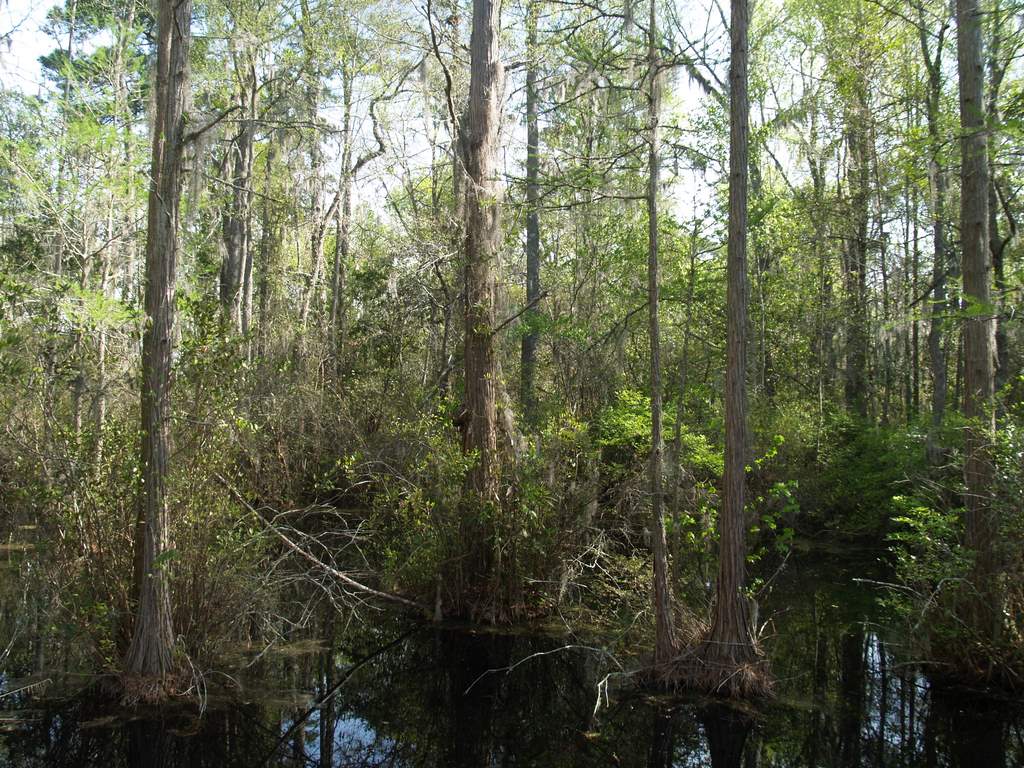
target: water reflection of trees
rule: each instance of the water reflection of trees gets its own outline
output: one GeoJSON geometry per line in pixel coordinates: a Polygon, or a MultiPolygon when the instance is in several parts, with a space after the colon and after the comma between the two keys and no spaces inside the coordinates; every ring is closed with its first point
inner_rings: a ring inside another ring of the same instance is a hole
{"type": "Polygon", "coordinates": [[[0,741],[0,766],[71,768],[81,766],[280,766],[368,768],[372,766],[542,766],[580,768],[584,766],[758,768],[801,766],[869,766],[913,768],[1019,765],[1024,761],[1015,711],[1005,703],[941,691],[902,660],[873,628],[833,594],[808,589],[803,601],[794,600],[771,650],[780,681],[779,701],[755,711],[740,711],[712,701],[670,701],[622,691],[595,715],[596,683],[609,671],[606,659],[591,650],[563,647],[564,640],[536,636],[421,629],[408,636],[389,626],[346,633],[329,622],[320,628],[328,641],[320,652],[267,658],[255,679],[269,681],[276,694],[267,697],[250,685],[240,700],[215,700],[201,719],[187,709],[153,720],[137,716],[127,722],[111,717],[109,708],[86,696],[40,713],[18,737],[0,741]],[[310,692],[301,703],[286,690],[310,692]]]}

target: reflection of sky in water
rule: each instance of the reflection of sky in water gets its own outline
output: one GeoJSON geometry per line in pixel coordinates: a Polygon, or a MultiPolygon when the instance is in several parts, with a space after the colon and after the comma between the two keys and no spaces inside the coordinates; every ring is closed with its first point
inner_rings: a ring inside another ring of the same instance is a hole
{"type": "MultiPolygon", "coordinates": [[[[138,751],[156,740],[168,756],[161,768],[280,766],[290,768],[330,765],[342,768],[447,768],[497,766],[676,768],[787,768],[799,766],[898,768],[1024,766],[1014,707],[988,699],[975,705],[933,696],[928,681],[908,661],[885,626],[870,588],[856,585],[831,557],[825,564],[794,563],[762,613],[773,617],[774,634],[767,643],[779,684],[779,699],[758,709],[753,722],[702,702],[664,702],[619,687],[595,715],[596,683],[613,669],[604,655],[588,650],[566,650],[566,638],[421,629],[409,636],[386,624],[341,637],[335,651],[267,656],[267,665],[248,685],[248,702],[213,704],[200,722],[191,714],[161,722],[140,738],[137,721],[125,722],[83,699],[62,703],[45,715],[22,693],[0,698],[0,716],[19,722],[16,730],[0,733],[0,768],[115,768],[154,765],[138,751]],[[329,707],[315,708],[327,691],[336,691],[329,707]],[[331,718],[330,734],[320,735],[321,717],[331,718]]],[[[14,650],[0,671],[0,691],[19,686],[36,658],[28,646],[14,650]]]]}
{"type": "MultiPolygon", "coordinates": [[[[334,723],[333,734],[333,765],[367,767],[380,765],[385,762],[389,765],[399,765],[390,758],[396,742],[388,738],[379,738],[374,728],[365,719],[350,713],[339,716],[334,723]]],[[[306,730],[310,736],[306,753],[308,758],[319,763],[321,752],[319,739],[320,715],[319,711],[310,718],[310,723],[306,730]]]]}

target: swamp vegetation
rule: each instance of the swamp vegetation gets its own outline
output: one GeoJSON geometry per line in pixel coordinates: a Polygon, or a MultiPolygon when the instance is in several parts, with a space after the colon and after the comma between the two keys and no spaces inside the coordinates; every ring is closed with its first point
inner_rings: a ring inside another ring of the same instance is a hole
{"type": "Polygon", "coordinates": [[[1021,765],[1024,684],[1024,261],[1018,236],[1024,155],[1024,9],[1014,0],[729,0],[424,0],[67,0],[42,10],[10,0],[0,20],[0,370],[0,763],[15,765],[879,765],[1021,765]]]}

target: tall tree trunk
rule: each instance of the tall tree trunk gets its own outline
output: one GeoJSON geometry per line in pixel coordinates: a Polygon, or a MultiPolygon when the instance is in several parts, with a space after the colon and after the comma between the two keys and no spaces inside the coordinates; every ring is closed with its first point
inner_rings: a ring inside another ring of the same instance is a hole
{"type": "MultiPolygon", "coordinates": [[[[997,172],[997,141],[991,141],[988,147],[990,176],[988,198],[988,237],[992,263],[996,295],[995,340],[996,365],[994,387],[998,391],[1009,379],[1009,363],[1008,340],[1006,329],[1006,285],[1004,259],[1005,250],[1014,236],[1015,223],[1012,217],[1008,215],[1009,232],[1007,237],[1002,237],[998,227],[999,195],[997,172]]],[[[989,10],[990,18],[991,38],[987,57],[988,89],[986,96],[986,121],[989,126],[996,126],[1000,123],[999,101],[1002,84],[1010,61],[1003,49],[1003,26],[1006,20],[1013,17],[1014,9],[1004,7],[1001,0],[996,0],[989,10]]]]}
{"type": "Polygon", "coordinates": [[[312,183],[314,188],[313,195],[312,228],[309,239],[310,261],[310,270],[300,308],[299,321],[303,334],[308,324],[309,315],[312,310],[319,289],[324,257],[324,239],[327,225],[323,195],[322,160],[322,153],[319,143],[319,132],[314,132],[313,145],[311,149],[311,166],[312,183]]]}
{"type": "Polygon", "coordinates": [[[255,116],[251,111],[255,83],[245,74],[246,82],[240,85],[237,102],[243,116],[238,134],[232,143],[233,169],[231,176],[231,197],[222,217],[222,232],[225,249],[220,275],[220,297],[223,313],[229,324],[236,332],[242,332],[245,301],[245,283],[248,271],[251,275],[251,266],[247,267],[250,257],[250,213],[252,197],[252,189],[255,116]]]}
{"type": "Polygon", "coordinates": [[[475,458],[466,480],[471,500],[460,521],[460,544],[463,555],[458,566],[457,602],[461,608],[493,622],[505,616],[500,584],[509,576],[495,566],[493,523],[482,522],[481,505],[497,511],[500,476],[497,436],[498,367],[494,349],[495,307],[495,268],[500,240],[500,186],[497,179],[497,157],[503,72],[500,56],[500,16],[498,0],[474,0],[470,46],[471,70],[467,117],[459,141],[464,169],[462,193],[465,213],[464,246],[464,334],[463,345],[464,381],[463,450],[475,458]],[[492,576],[499,583],[487,584],[492,576]]]}
{"type": "Polygon", "coordinates": [[[279,226],[277,216],[271,204],[273,187],[272,180],[272,171],[276,148],[274,136],[268,138],[264,156],[263,202],[261,208],[261,238],[259,252],[260,264],[256,289],[257,297],[257,358],[262,359],[267,355],[270,326],[271,294],[273,289],[272,280],[272,271],[279,235],[279,226]]]}
{"type": "Polygon", "coordinates": [[[343,363],[343,355],[345,312],[345,282],[350,243],[352,184],[352,76],[348,67],[342,67],[343,108],[342,133],[342,154],[340,174],[340,206],[336,215],[336,231],[332,283],[332,293],[330,321],[331,347],[336,375],[340,375],[343,363]]]}
{"type": "Polygon", "coordinates": [[[471,477],[471,487],[486,501],[496,500],[498,484],[496,386],[497,370],[493,340],[495,322],[495,266],[500,240],[500,191],[496,167],[500,121],[500,100],[503,88],[503,69],[499,55],[499,6],[496,0],[474,0],[471,40],[471,76],[467,119],[462,140],[466,173],[465,288],[465,333],[464,344],[466,427],[465,449],[477,454],[471,477]]]}
{"type": "Polygon", "coordinates": [[[156,91],[146,244],[145,323],[142,356],[141,423],[142,435],[141,456],[142,486],[136,535],[136,564],[135,585],[138,601],[132,638],[124,663],[126,674],[163,678],[172,668],[173,633],[168,578],[160,559],[169,549],[168,511],[166,493],[170,456],[170,392],[175,310],[175,281],[179,246],[178,233],[185,104],[188,96],[188,60],[191,32],[192,0],[160,0],[158,16],[156,91]]]}
{"type": "MultiPolygon", "coordinates": [[[[990,167],[991,178],[989,185],[988,208],[989,248],[991,256],[995,293],[995,311],[994,334],[995,356],[994,387],[997,392],[1009,379],[1009,353],[1006,326],[1007,313],[1005,308],[1006,284],[1004,254],[1010,238],[1003,238],[999,232],[998,219],[999,196],[995,174],[995,163],[993,158],[990,167]]],[[[989,119],[989,125],[993,125],[999,118],[993,115],[989,119]]]]}
{"type": "MultiPolygon", "coordinates": [[[[881,316],[882,336],[882,357],[881,362],[882,396],[881,423],[888,426],[892,404],[893,355],[891,334],[887,329],[891,321],[890,314],[890,281],[887,242],[880,234],[880,240],[878,264],[882,283],[882,312],[881,316]]],[[[875,225],[879,233],[884,233],[883,204],[881,198],[881,182],[878,166],[877,153],[872,152],[876,190],[878,195],[875,225]]]]}
{"type": "MultiPolygon", "coordinates": [[[[761,392],[769,406],[773,403],[776,389],[774,367],[768,335],[770,326],[768,315],[768,298],[770,290],[767,284],[774,260],[770,242],[754,240],[754,263],[756,283],[755,287],[757,299],[756,367],[755,391],[761,392]]],[[[763,183],[761,170],[756,156],[748,167],[749,177],[749,194],[756,202],[761,198],[763,183]]]]}
{"type": "MultiPolygon", "coordinates": [[[[77,20],[77,0],[71,0],[67,7],[68,25],[67,52],[65,62],[63,97],[61,104],[61,115],[62,121],[56,184],[57,209],[62,218],[66,213],[64,209],[65,202],[67,167],[70,150],[67,144],[71,119],[70,100],[74,68],[74,44],[76,40],[77,20]]],[[[66,246],[66,226],[64,221],[58,221],[57,241],[53,264],[53,272],[59,276],[63,275],[66,246]]]]}
{"type": "Polygon", "coordinates": [[[851,213],[853,231],[846,244],[846,262],[844,272],[846,307],[846,353],[844,394],[847,407],[858,416],[866,419],[868,412],[867,360],[868,356],[867,273],[867,253],[869,210],[869,132],[867,126],[867,111],[866,96],[860,83],[851,110],[847,115],[847,140],[850,166],[848,171],[851,213]]]}
{"type": "MultiPolygon", "coordinates": [[[[526,114],[527,142],[526,177],[526,297],[528,306],[534,306],[541,296],[540,270],[539,185],[539,143],[537,65],[538,61],[537,40],[537,28],[539,8],[539,0],[531,0],[528,10],[527,29],[526,114]]],[[[535,380],[536,370],[536,357],[539,335],[537,325],[538,313],[532,308],[525,315],[524,320],[527,329],[521,344],[521,368],[520,397],[526,422],[535,426],[538,417],[535,380]]]]}
{"type": "Polygon", "coordinates": [[[940,122],[940,107],[942,95],[942,76],[941,63],[944,39],[948,23],[944,20],[938,31],[934,56],[929,53],[929,36],[922,5],[918,7],[919,41],[928,77],[926,101],[926,118],[929,141],[928,173],[931,198],[933,257],[930,321],[927,342],[932,383],[931,422],[927,443],[927,452],[930,463],[936,464],[940,461],[942,451],[939,442],[939,434],[943,426],[948,386],[948,364],[943,340],[945,316],[948,310],[946,295],[947,266],[945,224],[945,206],[947,183],[946,172],[941,163],[942,141],[940,122]]]}
{"type": "Polygon", "coordinates": [[[655,636],[654,664],[656,668],[661,668],[672,660],[675,653],[675,643],[663,508],[664,495],[663,491],[664,445],[662,434],[662,394],[660,346],[659,299],[659,245],[657,196],[659,184],[659,158],[658,153],[660,106],[660,81],[657,32],[656,0],[650,0],[650,13],[648,33],[649,134],[647,207],[648,211],[648,302],[650,353],[652,441],[649,465],[649,483],[651,499],[651,530],[654,567],[653,588],[656,627],[655,636]]]}
{"type": "MultiPolygon", "coordinates": [[[[246,153],[244,195],[242,199],[244,242],[241,276],[241,293],[239,315],[239,331],[247,337],[251,328],[254,288],[253,282],[254,262],[253,235],[253,206],[255,178],[255,134],[257,115],[258,92],[255,69],[251,61],[249,65],[245,123],[242,128],[246,132],[245,141],[246,153]]],[[[251,352],[251,343],[247,343],[247,350],[251,352]]]]}
{"type": "Polygon", "coordinates": [[[729,204],[727,286],[727,357],[725,391],[725,456],[722,509],[719,518],[719,567],[712,626],[706,658],[713,671],[722,674],[713,685],[729,687],[728,681],[735,669],[755,659],[748,601],[744,594],[746,550],[745,539],[745,468],[747,456],[746,369],[748,287],[747,282],[747,193],[749,114],[747,82],[749,9],[747,0],[731,0],[729,204]]]}
{"type": "Polygon", "coordinates": [[[813,255],[817,267],[818,305],[815,326],[815,347],[817,374],[818,423],[817,434],[817,451],[821,449],[820,441],[824,427],[826,393],[833,389],[835,368],[834,361],[834,322],[832,318],[832,287],[828,248],[825,241],[825,229],[823,219],[825,187],[825,162],[819,153],[817,137],[818,114],[816,110],[811,113],[810,140],[808,150],[808,166],[812,184],[812,200],[811,215],[813,231],[813,255]]]}
{"type": "Polygon", "coordinates": [[[679,371],[679,389],[677,398],[672,451],[673,461],[671,505],[672,520],[671,575],[672,583],[678,587],[682,572],[682,515],[680,493],[683,480],[682,457],[682,427],[685,417],[685,406],[690,363],[689,356],[689,348],[693,316],[696,273],[696,262],[699,245],[699,225],[696,221],[691,236],[682,347],[679,371]]]}
{"type": "MultiPolygon", "coordinates": [[[[914,301],[920,282],[920,253],[918,211],[918,191],[916,186],[913,190],[912,215],[912,266],[910,280],[908,301],[914,301]]],[[[912,414],[916,418],[920,413],[920,322],[915,318],[913,322],[913,330],[911,346],[912,354],[911,394],[912,414]]]]}
{"type": "MultiPolygon", "coordinates": [[[[107,329],[105,324],[98,329],[97,348],[97,369],[96,392],[93,414],[93,422],[95,435],[92,451],[92,463],[93,471],[97,471],[103,458],[104,444],[104,434],[107,416],[107,329]]],[[[108,297],[111,266],[111,251],[117,247],[112,245],[104,249],[101,258],[99,291],[104,298],[108,297]]],[[[114,243],[114,195],[112,192],[108,201],[107,224],[107,238],[114,243]]]]}
{"type": "MultiPolygon", "coordinates": [[[[913,246],[912,232],[916,232],[916,216],[911,213],[916,207],[916,199],[911,203],[909,172],[904,175],[903,198],[906,215],[904,223],[902,265],[903,287],[900,297],[902,301],[902,313],[908,324],[902,331],[903,353],[905,366],[902,372],[904,423],[908,425],[913,421],[915,415],[914,400],[914,378],[916,367],[916,358],[915,354],[918,330],[918,323],[916,318],[912,316],[912,304],[917,286],[917,253],[913,246]]],[[[913,126],[908,118],[908,128],[913,126]]]]}
{"type": "MultiPolygon", "coordinates": [[[[311,126],[309,153],[310,162],[311,228],[309,238],[310,270],[302,296],[299,313],[300,337],[296,352],[302,351],[308,320],[320,288],[321,273],[323,269],[324,251],[323,242],[327,227],[323,170],[323,153],[321,145],[320,118],[321,92],[323,87],[319,70],[308,73],[305,91],[305,99],[311,126]]],[[[316,22],[311,15],[308,0],[300,0],[302,11],[303,47],[306,58],[317,61],[318,54],[315,41],[305,25],[316,22]]]]}
{"type": "Polygon", "coordinates": [[[978,0],[957,0],[957,38],[961,133],[961,220],[963,289],[967,310],[963,325],[964,365],[964,415],[969,421],[965,434],[964,476],[965,482],[966,544],[974,553],[972,580],[981,597],[965,597],[970,622],[987,640],[996,637],[1001,613],[994,582],[997,523],[991,500],[993,469],[990,448],[994,430],[994,328],[991,305],[991,262],[988,244],[988,202],[989,182],[983,87],[984,79],[980,9],[978,0]]]}

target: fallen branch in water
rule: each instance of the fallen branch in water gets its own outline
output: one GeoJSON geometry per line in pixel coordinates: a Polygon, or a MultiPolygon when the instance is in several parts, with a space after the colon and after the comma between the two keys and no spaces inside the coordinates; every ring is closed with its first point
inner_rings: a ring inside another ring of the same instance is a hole
{"type": "Polygon", "coordinates": [[[265,517],[261,510],[254,507],[246,501],[243,496],[221,476],[217,474],[217,478],[242,506],[250,512],[262,523],[264,527],[278,538],[292,551],[350,588],[379,599],[409,608],[428,616],[432,615],[432,609],[426,605],[395,594],[375,589],[356,580],[302,548],[279,530],[274,524],[265,517]]]}
{"type": "Polygon", "coordinates": [[[52,682],[51,678],[45,678],[45,679],[31,683],[26,684],[14,689],[0,693],[0,699],[20,693],[28,691],[38,687],[43,686],[52,682]]]}
{"type": "Polygon", "coordinates": [[[522,664],[535,658],[546,656],[563,651],[576,649],[591,651],[607,657],[613,661],[621,670],[622,666],[614,656],[604,649],[583,645],[573,644],[569,644],[551,650],[536,652],[525,657],[508,666],[504,667],[488,669],[483,672],[467,687],[463,693],[465,697],[479,681],[488,675],[501,672],[510,673],[516,668],[522,664]]]}
{"type": "Polygon", "coordinates": [[[269,753],[263,765],[269,765],[282,745],[288,742],[291,737],[309,718],[313,714],[322,708],[330,699],[334,697],[353,675],[363,667],[372,661],[405,641],[415,633],[415,629],[406,632],[380,648],[350,665],[345,671],[340,679],[327,690],[325,694],[296,719],[289,728],[278,740],[275,746],[269,753]]]}

